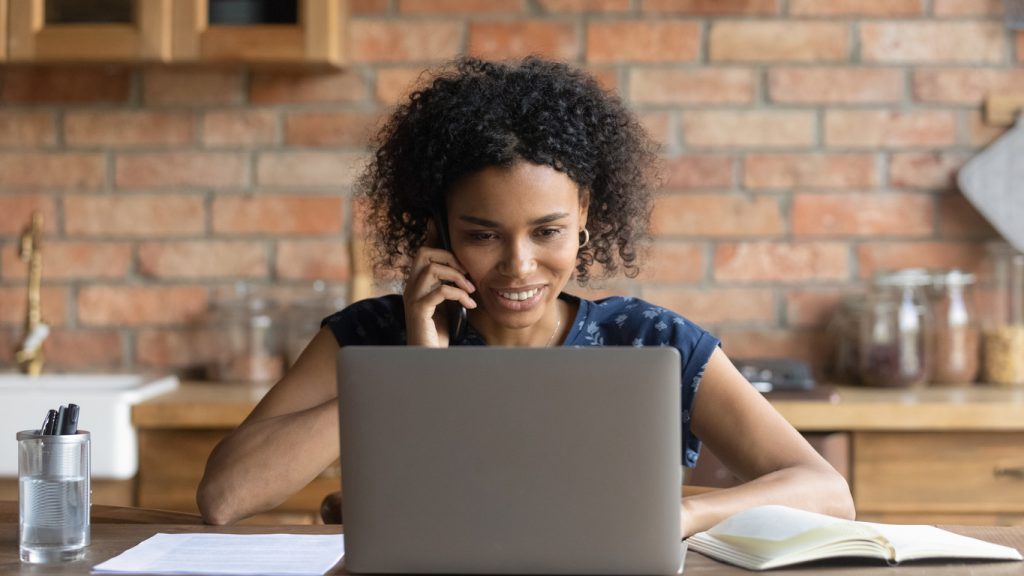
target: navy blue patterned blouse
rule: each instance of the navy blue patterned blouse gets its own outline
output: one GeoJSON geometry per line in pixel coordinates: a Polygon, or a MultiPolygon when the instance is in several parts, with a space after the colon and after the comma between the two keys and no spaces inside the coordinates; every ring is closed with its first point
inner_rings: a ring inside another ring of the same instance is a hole
{"type": "MultiPolygon", "coordinates": [[[[719,340],[701,328],[675,313],[639,299],[628,297],[611,297],[592,302],[564,293],[559,298],[579,307],[575,321],[563,344],[569,346],[674,346],[682,357],[682,425],[683,465],[695,467],[699,454],[701,442],[690,430],[690,416],[694,399],[705,367],[719,340]]],[[[323,320],[322,325],[330,328],[340,346],[361,345],[406,345],[404,307],[402,295],[389,295],[357,302],[323,320]]],[[[470,325],[464,338],[455,345],[486,345],[484,339],[470,325]]]]}

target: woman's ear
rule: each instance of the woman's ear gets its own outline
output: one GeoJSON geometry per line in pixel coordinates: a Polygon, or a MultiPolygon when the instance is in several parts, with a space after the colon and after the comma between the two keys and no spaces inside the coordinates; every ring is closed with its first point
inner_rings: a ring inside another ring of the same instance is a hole
{"type": "Polygon", "coordinates": [[[588,189],[581,189],[580,194],[580,212],[579,225],[581,230],[586,227],[590,201],[590,193],[588,189]]]}

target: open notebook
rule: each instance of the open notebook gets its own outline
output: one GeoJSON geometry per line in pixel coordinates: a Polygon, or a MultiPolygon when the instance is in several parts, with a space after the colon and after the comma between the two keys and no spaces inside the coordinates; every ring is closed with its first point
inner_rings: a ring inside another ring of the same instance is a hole
{"type": "Polygon", "coordinates": [[[729,517],[707,531],[696,534],[688,539],[690,548],[713,558],[752,570],[764,570],[809,561],[845,557],[874,558],[893,564],[909,560],[949,558],[1001,560],[1022,560],[1021,554],[1015,549],[960,535],[928,525],[898,525],[851,521],[783,506],[771,505],[752,508],[729,517]]]}

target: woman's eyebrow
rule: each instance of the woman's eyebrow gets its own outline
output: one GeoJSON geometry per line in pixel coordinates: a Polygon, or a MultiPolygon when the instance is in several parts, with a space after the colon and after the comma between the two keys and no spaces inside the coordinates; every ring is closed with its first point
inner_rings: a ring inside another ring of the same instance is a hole
{"type": "MultiPolygon", "coordinates": [[[[497,228],[501,225],[497,222],[482,218],[467,215],[459,216],[459,220],[485,227],[497,228]]],[[[570,214],[566,212],[555,212],[535,219],[530,222],[531,225],[542,225],[568,217],[570,214]]]]}

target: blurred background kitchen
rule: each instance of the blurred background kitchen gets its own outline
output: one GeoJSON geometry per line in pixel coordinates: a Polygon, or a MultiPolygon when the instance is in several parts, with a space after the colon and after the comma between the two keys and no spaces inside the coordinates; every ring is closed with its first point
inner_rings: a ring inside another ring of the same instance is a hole
{"type": "MultiPolygon", "coordinates": [[[[995,0],[67,0],[0,0],[0,369],[14,372],[31,331],[31,237],[41,252],[37,322],[50,328],[41,345],[43,372],[176,374],[184,382],[207,382],[202,398],[161,404],[140,417],[140,467],[163,459],[190,464],[122,481],[112,501],[189,510],[197,472],[216,438],[240,420],[317,329],[319,319],[359,297],[393,289],[385,279],[374,283],[362,252],[364,233],[351,193],[376,125],[427,69],[464,53],[497,60],[535,54],[580,64],[623,99],[662,146],[662,176],[652,219],[654,239],[645,272],[636,280],[617,279],[577,291],[583,295],[632,294],[680,312],[720,336],[733,358],[784,358],[804,361],[820,383],[915,390],[943,384],[1010,394],[984,400],[1015,412],[928,421],[923,430],[1018,429],[1000,420],[1024,422],[1019,385],[1024,385],[1024,245],[1022,172],[1024,145],[1011,127],[1024,102],[1024,20],[1017,2],[995,0]]],[[[902,487],[885,494],[872,517],[1024,522],[1024,458],[1012,451],[983,463],[1016,503],[1005,511],[1004,501],[909,505],[902,487]]],[[[801,430],[842,434],[835,450],[852,481],[858,472],[855,415],[822,423],[810,414],[801,430]]],[[[304,522],[338,478],[331,475],[283,515],[304,522]]],[[[993,438],[998,449],[1020,445],[1024,431],[993,438]]],[[[885,452],[884,463],[868,463],[865,475],[902,456],[885,452]]],[[[854,488],[861,511],[872,506],[854,488]]]]}

